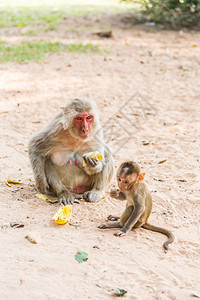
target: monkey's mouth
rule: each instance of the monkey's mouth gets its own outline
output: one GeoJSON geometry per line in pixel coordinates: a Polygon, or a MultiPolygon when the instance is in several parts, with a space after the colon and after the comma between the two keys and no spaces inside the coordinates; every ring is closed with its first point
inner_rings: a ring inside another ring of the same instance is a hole
{"type": "Polygon", "coordinates": [[[124,188],[126,187],[119,187],[121,192],[122,191],[128,190],[128,187],[124,188]]]}
{"type": "Polygon", "coordinates": [[[81,137],[86,138],[89,136],[89,133],[82,132],[80,133],[81,137]]]}

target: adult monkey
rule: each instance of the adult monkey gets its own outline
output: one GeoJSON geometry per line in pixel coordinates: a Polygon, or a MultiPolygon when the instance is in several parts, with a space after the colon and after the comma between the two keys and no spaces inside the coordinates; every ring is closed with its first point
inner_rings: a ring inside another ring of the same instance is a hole
{"type": "Polygon", "coordinates": [[[112,178],[114,165],[112,156],[108,147],[104,144],[103,133],[100,126],[98,110],[95,103],[80,99],[74,99],[65,106],[61,108],[62,112],[57,115],[45,128],[33,136],[29,143],[29,154],[30,160],[34,174],[37,190],[42,193],[52,192],[58,197],[60,204],[73,204],[78,194],[83,194],[83,198],[87,201],[92,202],[98,201],[102,196],[105,188],[112,178]],[[97,151],[103,155],[103,159],[100,161],[87,157],[84,153],[97,151]]]}

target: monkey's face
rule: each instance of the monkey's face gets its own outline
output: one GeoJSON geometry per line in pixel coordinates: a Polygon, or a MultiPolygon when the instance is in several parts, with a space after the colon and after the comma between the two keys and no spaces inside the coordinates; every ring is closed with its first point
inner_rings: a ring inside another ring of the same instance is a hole
{"type": "Polygon", "coordinates": [[[83,139],[87,139],[91,133],[93,121],[94,121],[94,117],[91,113],[85,112],[84,113],[80,113],[75,116],[73,120],[74,129],[76,134],[77,135],[83,139]]]}
{"type": "Polygon", "coordinates": [[[120,174],[118,174],[117,177],[118,185],[120,190],[122,191],[124,190],[128,190],[137,182],[138,176],[136,173],[133,173],[129,175],[127,175],[124,173],[120,174]]]}

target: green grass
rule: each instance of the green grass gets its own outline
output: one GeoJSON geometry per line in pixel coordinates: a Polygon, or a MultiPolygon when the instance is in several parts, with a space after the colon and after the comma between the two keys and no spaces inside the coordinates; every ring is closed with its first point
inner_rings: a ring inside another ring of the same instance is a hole
{"type": "Polygon", "coordinates": [[[54,53],[63,51],[74,52],[81,52],[85,53],[98,52],[107,52],[107,50],[100,49],[98,45],[88,44],[71,44],[65,45],[58,42],[53,42],[55,43],[39,40],[41,41],[37,41],[25,42],[20,44],[14,45],[10,45],[0,40],[0,61],[1,63],[10,61],[14,61],[20,63],[22,62],[27,63],[31,61],[35,61],[38,62],[45,57],[46,54],[54,53]]]}
{"type": "Polygon", "coordinates": [[[65,18],[65,13],[62,11],[53,11],[49,10],[45,11],[26,9],[19,10],[13,9],[12,9],[4,11],[0,11],[0,27],[22,27],[34,25],[40,25],[40,24],[48,26],[57,26],[61,21],[61,20],[65,18]]]}
{"type": "Polygon", "coordinates": [[[122,4],[119,0],[110,0],[102,1],[98,0],[90,1],[83,0],[73,1],[67,0],[59,2],[55,4],[55,1],[41,1],[36,4],[35,5],[35,1],[31,0],[27,1],[18,0],[9,1],[9,7],[8,5],[8,1],[4,0],[0,0],[0,27],[5,27],[26,26],[37,25],[42,24],[52,26],[56,26],[66,18],[71,17],[71,16],[76,17],[94,14],[95,15],[106,12],[119,13],[123,12],[128,11],[133,8],[133,5],[126,4],[122,4]]]}
{"type": "MultiPolygon", "coordinates": [[[[67,50],[70,52],[81,52],[85,53],[92,52],[100,52],[101,50],[98,45],[94,45],[90,43],[84,45],[81,43],[79,44],[70,44],[67,46],[67,50]]],[[[103,50],[104,52],[106,51],[104,50],[103,50]]]]}

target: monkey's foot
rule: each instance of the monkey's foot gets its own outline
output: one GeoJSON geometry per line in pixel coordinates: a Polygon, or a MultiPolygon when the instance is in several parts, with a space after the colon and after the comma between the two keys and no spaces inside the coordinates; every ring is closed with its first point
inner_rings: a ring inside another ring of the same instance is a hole
{"type": "Polygon", "coordinates": [[[100,229],[104,229],[108,228],[107,225],[108,224],[101,224],[98,226],[96,226],[100,229]]]}
{"type": "Polygon", "coordinates": [[[119,231],[113,234],[116,236],[121,237],[126,235],[127,234],[121,231],[119,231]]]}
{"type": "Polygon", "coordinates": [[[91,202],[95,202],[99,201],[99,200],[101,197],[102,196],[92,191],[87,191],[89,192],[85,192],[83,195],[83,197],[86,201],[91,202]]]}
{"type": "Polygon", "coordinates": [[[61,192],[58,196],[59,202],[59,204],[68,205],[73,205],[75,198],[75,196],[66,190],[66,191],[61,192]]]}
{"type": "Polygon", "coordinates": [[[116,221],[120,219],[120,217],[111,215],[110,215],[106,218],[111,221],[116,221]]]}

